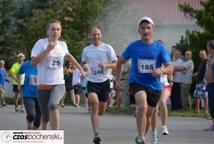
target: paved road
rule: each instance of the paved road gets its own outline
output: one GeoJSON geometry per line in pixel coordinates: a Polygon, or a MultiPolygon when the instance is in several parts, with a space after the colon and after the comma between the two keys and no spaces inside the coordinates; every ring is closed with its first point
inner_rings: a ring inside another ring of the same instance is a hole
{"type": "MultiPolygon", "coordinates": [[[[209,120],[198,118],[169,117],[169,125],[170,135],[166,136],[158,135],[159,144],[214,144],[214,132],[206,132],[202,130],[207,127],[212,122],[209,120]]],[[[92,132],[89,114],[87,112],[84,108],[79,108],[79,109],[71,107],[65,107],[64,109],[60,109],[61,113],[61,128],[64,129],[65,137],[65,144],[92,144],[93,135],[92,132]]],[[[135,118],[132,116],[127,116],[107,115],[101,118],[101,130],[100,132],[104,142],[104,144],[134,144],[133,139],[135,138],[136,134],[135,118]]],[[[0,129],[26,129],[25,118],[25,113],[14,113],[14,106],[7,106],[3,108],[0,108],[0,129]]],[[[150,131],[147,138],[147,143],[150,144],[150,131]]],[[[160,131],[160,120],[158,124],[160,131]]]]}

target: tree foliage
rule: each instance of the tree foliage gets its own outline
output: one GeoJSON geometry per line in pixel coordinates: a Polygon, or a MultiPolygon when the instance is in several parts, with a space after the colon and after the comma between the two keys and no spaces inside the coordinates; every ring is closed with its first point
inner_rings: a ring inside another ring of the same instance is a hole
{"type": "Polygon", "coordinates": [[[105,11],[104,7],[114,2],[109,0],[0,0],[0,24],[1,28],[0,33],[0,59],[6,59],[11,62],[14,60],[14,56],[19,52],[24,52],[29,59],[31,49],[35,43],[38,39],[46,37],[46,26],[49,21],[57,19],[62,22],[63,29],[61,38],[68,44],[69,50],[73,55],[79,55],[82,49],[88,42],[88,34],[90,29],[95,23],[97,18],[101,16],[105,11]],[[8,57],[9,54],[12,57],[8,57]]]}
{"type": "Polygon", "coordinates": [[[199,60],[198,55],[199,51],[205,49],[206,49],[206,44],[208,40],[214,39],[214,31],[213,27],[214,23],[214,1],[212,0],[207,0],[205,1],[201,1],[201,8],[199,9],[195,9],[188,4],[189,3],[180,4],[179,7],[184,13],[185,17],[190,19],[194,19],[196,20],[196,24],[200,26],[202,29],[202,31],[187,31],[185,36],[180,38],[182,39],[180,41],[177,45],[182,51],[183,52],[187,50],[191,50],[193,53],[193,59],[197,66],[199,60]]]}

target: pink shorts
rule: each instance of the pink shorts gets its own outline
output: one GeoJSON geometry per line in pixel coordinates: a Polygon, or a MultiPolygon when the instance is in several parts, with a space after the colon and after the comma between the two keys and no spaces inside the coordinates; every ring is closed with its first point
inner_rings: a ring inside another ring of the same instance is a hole
{"type": "Polygon", "coordinates": [[[166,86],[163,88],[166,89],[169,91],[170,94],[172,89],[172,84],[170,84],[166,86]]]}

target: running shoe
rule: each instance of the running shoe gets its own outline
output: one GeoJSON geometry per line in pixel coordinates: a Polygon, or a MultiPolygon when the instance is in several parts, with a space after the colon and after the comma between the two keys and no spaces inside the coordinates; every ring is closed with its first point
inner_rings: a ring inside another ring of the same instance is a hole
{"type": "Polygon", "coordinates": [[[157,133],[153,133],[151,139],[151,144],[157,144],[158,139],[157,138],[157,133]]]}
{"type": "Polygon", "coordinates": [[[24,112],[24,108],[22,106],[20,110],[22,112],[24,112]]]}
{"type": "Polygon", "coordinates": [[[2,104],[3,107],[8,105],[5,103],[2,104]]]}
{"type": "Polygon", "coordinates": [[[211,126],[203,130],[206,131],[210,131],[214,132],[214,126],[211,125],[211,126]]]}
{"type": "Polygon", "coordinates": [[[19,112],[19,110],[18,106],[15,106],[15,112],[19,112]]]}
{"type": "Polygon", "coordinates": [[[167,126],[162,126],[162,135],[169,135],[169,130],[168,132],[167,126]]]}
{"type": "Polygon", "coordinates": [[[97,136],[96,137],[95,136],[93,140],[94,144],[102,144],[101,138],[97,136]]]}
{"type": "Polygon", "coordinates": [[[138,144],[145,144],[144,140],[143,139],[139,139],[138,136],[135,138],[135,143],[138,144]]]}

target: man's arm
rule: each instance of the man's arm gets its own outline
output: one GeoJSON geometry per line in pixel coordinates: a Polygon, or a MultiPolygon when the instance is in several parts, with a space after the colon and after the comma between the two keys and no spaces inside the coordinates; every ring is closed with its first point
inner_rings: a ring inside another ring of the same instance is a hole
{"type": "Polygon", "coordinates": [[[116,65],[116,62],[118,61],[113,61],[113,62],[109,64],[107,63],[100,63],[99,66],[104,69],[111,68],[111,69],[115,69],[116,65]]]}
{"type": "Polygon", "coordinates": [[[155,76],[159,76],[163,74],[167,75],[171,75],[173,72],[173,67],[171,62],[169,63],[164,64],[164,67],[161,67],[154,69],[153,74],[155,76]]]}
{"type": "Polygon", "coordinates": [[[173,67],[171,62],[169,63],[164,64],[164,68],[161,68],[161,69],[163,73],[164,74],[169,75],[173,74],[173,67]]]}
{"type": "Polygon", "coordinates": [[[116,85],[118,89],[122,89],[120,83],[120,78],[123,66],[122,68],[122,66],[126,61],[127,60],[122,57],[120,57],[117,62],[116,65],[116,71],[115,76],[116,78],[115,82],[116,80],[116,85]]]}

